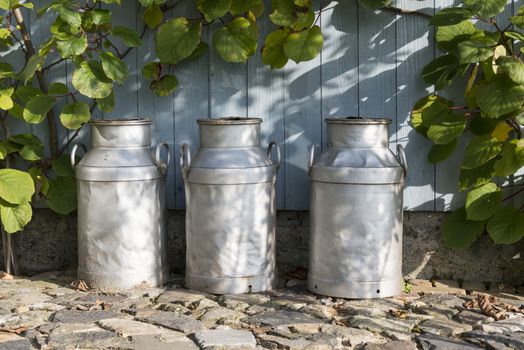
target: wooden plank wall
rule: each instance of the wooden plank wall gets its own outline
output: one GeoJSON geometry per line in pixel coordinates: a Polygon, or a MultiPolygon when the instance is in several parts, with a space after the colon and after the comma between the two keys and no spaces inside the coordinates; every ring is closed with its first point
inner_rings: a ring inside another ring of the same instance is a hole
{"type": "MultiPolygon", "coordinates": [[[[181,173],[176,160],[181,142],[189,144],[193,153],[197,151],[199,143],[196,119],[201,118],[228,116],[255,116],[263,118],[262,131],[262,146],[266,147],[270,139],[277,141],[282,149],[283,162],[277,181],[277,205],[279,209],[298,210],[308,209],[307,151],[310,145],[316,144],[325,149],[325,126],[322,120],[327,117],[344,116],[391,117],[390,140],[392,151],[399,143],[405,147],[410,170],[405,191],[405,209],[417,211],[439,211],[452,210],[463,203],[464,197],[457,189],[458,168],[461,161],[461,153],[438,165],[427,164],[426,156],[431,144],[409,127],[409,112],[416,101],[432,90],[420,78],[421,69],[438,54],[433,39],[433,28],[429,27],[427,18],[411,14],[400,15],[390,11],[370,11],[357,6],[356,0],[324,0],[322,12],[317,6],[318,21],[324,35],[324,49],[316,59],[298,65],[290,61],[282,70],[272,70],[261,63],[260,50],[245,64],[225,63],[212,49],[195,61],[180,64],[173,70],[180,82],[178,90],[171,96],[159,98],[154,96],[141,76],[140,71],[145,63],[155,57],[153,35],[146,32],[143,46],[132,52],[125,58],[131,72],[127,83],[115,89],[116,103],[114,112],[97,114],[98,118],[149,117],[154,119],[153,132],[154,142],[165,141],[170,146],[174,156],[168,172],[168,204],[170,208],[184,208],[184,188],[181,173]]],[[[131,27],[140,32],[143,26],[142,14],[137,1],[125,1],[126,5],[113,12],[114,23],[131,27]]],[[[394,4],[400,8],[432,14],[439,9],[452,4],[455,0],[396,0],[394,4]]],[[[70,84],[72,67],[65,63],[52,68],[50,79],[70,84]]],[[[47,37],[45,31],[39,29],[50,19],[28,19],[35,41],[41,44],[47,37]]],[[[197,17],[193,1],[183,1],[169,15],[197,17]]],[[[524,0],[509,0],[503,20],[516,11],[524,0]]],[[[274,28],[266,17],[260,24],[261,39],[274,28]]],[[[210,44],[215,25],[203,27],[204,36],[210,44]]],[[[89,143],[89,131],[83,129],[78,142],[89,143]]],[[[31,129],[43,137],[45,124],[31,129]]],[[[61,133],[60,141],[63,145],[72,133],[61,133]]],[[[460,99],[461,91],[457,89],[451,97],[460,99]]],[[[16,124],[13,129],[23,131],[24,125],[16,124]]],[[[268,0],[266,8],[271,8],[268,0]]]]}

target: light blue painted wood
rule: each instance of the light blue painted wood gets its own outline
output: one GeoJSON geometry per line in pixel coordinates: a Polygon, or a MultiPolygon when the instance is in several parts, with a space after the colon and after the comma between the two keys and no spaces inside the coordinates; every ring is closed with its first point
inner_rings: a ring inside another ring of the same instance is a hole
{"type": "MultiPolygon", "coordinates": [[[[164,142],[168,144],[171,154],[171,162],[168,168],[166,190],[166,200],[168,208],[174,208],[176,197],[175,172],[176,164],[174,156],[175,145],[174,112],[174,104],[173,95],[162,97],[155,96],[149,87],[150,82],[144,79],[141,73],[143,66],[147,63],[156,59],[154,39],[154,35],[150,30],[146,30],[143,40],[143,45],[131,54],[136,55],[137,69],[138,117],[151,118],[153,122],[152,127],[152,146],[155,147],[160,142],[164,142]]],[[[142,32],[144,24],[143,19],[143,15],[144,9],[140,7],[137,2],[137,22],[136,29],[138,33],[142,32]]],[[[173,10],[169,10],[165,17],[173,17],[173,10]]],[[[163,75],[168,72],[162,72],[163,75]]]]}
{"type": "MultiPolygon", "coordinates": [[[[308,151],[310,145],[315,144],[321,145],[322,139],[321,92],[321,57],[317,56],[314,60],[297,64],[291,60],[284,68],[286,89],[285,100],[285,165],[285,208],[292,210],[302,210],[309,209],[308,151]]],[[[315,15],[318,16],[318,10],[315,15]]]]}
{"type": "MultiPolygon", "coordinates": [[[[425,162],[430,143],[412,130],[408,123],[411,106],[428,91],[420,77],[421,68],[435,56],[431,27],[426,27],[426,19],[412,15],[396,15],[390,11],[374,12],[357,7],[354,1],[325,1],[323,12],[317,23],[321,25],[325,40],[323,52],[315,60],[297,65],[292,61],[282,70],[272,70],[261,63],[260,51],[262,40],[257,51],[247,64],[225,63],[211,48],[207,54],[192,62],[181,63],[172,71],[179,79],[179,89],[171,96],[159,98],[154,96],[140,74],[141,67],[154,57],[153,34],[146,34],[143,47],[131,52],[126,59],[131,74],[125,86],[115,88],[117,104],[114,111],[101,117],[113,118],[142,116],[154,118],[153,133],[154,142],[167,141],[174,153],[168,176],[168,207],[184,207],[183,183],[176,159],[179,143],[188,142],[194,152],[198,147],[197,118],[237,115],[262,117],[262,147],[272,138],[281,143],[284,164],[278,177],[277,192],[278,207],[282,209],[305,209],[309,208],[308,197],[307,152],[310,144],[324,144],[325,138],[324,117],[354,115],[391,118],[394,122],[391,128],[391,144],[393,149],[397,143],[405,145],[411,169],[405,192],[405,205],[408,210],[451,210],[463,204],[464,194],[458,193],[457,180],[462,154],[458,151],[448,160],[434,167],[425,162]]],[[[142,18],[137,6],[121,6],[113,12],[113,25],[121,24],[142,31],[142,18]]],[[[412,10],[422,9],[427,12],[452,4],[455,0],[397,0],[396,6],[412,10]]],[[[49,75],[50,81],[70,82],[73,66],[64,64],[54,68],[49,75]]],[[[193,2],[181,2],[168,16],[198,17],[193,2]]],[[[523,4],[524,0],[509,0],[510,4],[499,20],[504,21],[523,4]]],[[[463,89],[459,84],[445,93],[460,104],[463,89]]],[[[30,27],[36,41],[41,41],[48,35],[35,24],[30,27]]],[[[261,24],[261,41],[274,27],[266,18],[261,24]]],[[[211,47],[213,31],[220,27],[219,23],[203,29],[211,47]]],[[[84,128],[76,142],[89,143],[89,128],[84,128]]],[[[27,129],[24,123],[14,123],[13,131],[22,132],[27,129]]],[[[19,52],[9,54],[15,64],[20,63],[19,52]]],[[[40,135],[46,135],[43,124],[34,129],[40,135]]],[[[62,144],[67,140],[67,132],[60,135],[62,144]]],[[[267,0],[267,12],[271,2],[267,0]]],[[[56,112],[59,116],[61,104],[56,112]]]]}
{"type": "MultiPolygon", "coordinates": [[[[261,146],[265,148],[269,143],[272,140],[278,143],[281,150],[282,160],[285,163],[286,156],[284,147],[285,131],[284,112],[285,114],[285,92],[286,86],[284,82],[285,76],[285,72],[282,70],[271,69],[262,63],[261,52],[263,41],[268,33],[276,29],[266,16],[261,18],[260,27],[260,33],[257,52],[248,62],[248,70],[247,74],[248,82],[248,116],[263,118],[263,122],[261,126],[261,146]]],[[[285,209],[285,166],[282,165],[277,175],[276,190],[276,201],[278,209],[285,209]]],[[[271,1],[265,1],[266,9],[270,9],[271,1]]]]}
{"type": "MultiPolygon", "coordinates": [[[[359,112],[359,80],[358,30],[359,26],[358,9],[357,3],[353,1],[332,1],[327,3],[322,13],[322,32],[324,36],[324,46],[321,54],[322,62],[321,68],[322,80],[322,118],[335,117],[358,116],[359,112]]],[[[325,126],[324,122],[322,148],[326,147],[325,126]]]]}
{"type": "MultiPolygon", "coordinates": [[[[175,71],[179,81],[179,87],[174,94],[174,121],[175,133],[174,137],[175,165],[175,208],[185,208],[184,183],[178,160],[180,147],[180,144],[185,143],[189,145],[193,155],[197,150],[199,146],[198,127],[196,120],[202,118],[206,118],[210,115],[209,106],[209,92],[210,88],[209,83],[209,54],[207,51],[204,55],[193,61],[181,62],[175,71]]],[[[191,18],[195,18],[199,16],[193,2],[184,2],[174,11],[186,14],[191,18]]],[[[208,33],[208,29],[205,25],[203,28],[203,37],[207,39],[208,33]]]]}
{"type": "MultiPolygon", "coordinates": [[[[415,103],[421,98],[434,90],[425,84],[420,75],[424,66],[434,58],[433,30],[428,25],[429,19],[421,16],[407,15],[401,15],[396,23],[397,69],[397,102],[396,111],[397,119],[396,130],[392,128],[392,132],[396,132],[397,143],[402,145],[405,149],[408,165],[410,169],[406,181],[404,193],[404,207],[408,210],[434,210],[434,166],[426,161],[428,153],[431,147],[431,142],[414,130],[410,124],[410,113],[415,103]]],[[[409,0],[402,0],[395,4],[401,8],[409,10],[433,14],[433,0],[419,1],[415,3],[409,0]]]]}

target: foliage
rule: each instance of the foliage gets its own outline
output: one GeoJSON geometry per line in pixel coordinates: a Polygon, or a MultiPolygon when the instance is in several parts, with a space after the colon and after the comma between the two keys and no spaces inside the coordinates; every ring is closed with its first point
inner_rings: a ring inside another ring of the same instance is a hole
{"type": "Polygon", "coordinates": [[[65,215],[76,209],[76,185],[73,170],[65,153],[83,125],[89,122],[95,109],[110,113],[115,103],[114,85],[125,83],[130,71],[124,60],[131,50],[142,45],[142,40],[147,30],[153,31],[156,59],[140,67],[144,78],[149,81],[152,92],[159,96],[168,96],[178,87],[178,81],[172,68],[185,61],[198,58],[207,48],[205,27],[213,28],[213,35],[210,44],[225,61],[245,63],[257,50],[262,50],[262,61],[273,68],[281,68],[292,58],[296,63],[313,59],[322,49],[323,37],[316,23],[319,17],[313,11],[311,0],[273,0],[271,9],[264,9],[264,0],[141,0],[136,3],[143,17],[144,28],[140,34],[133,28],[112,24],[112,11],[118,11],[121,0],[100,0],[86,1],[47,0],[36,3],[39,8],[34,8],[33,3],[12,0],[0,2],[0,7],[6,14],[0,18],[0,47],[16,50],[25,57],[25,65],[18,72],[7,62],[0,62],[0,201],[0,218],[5,231],[11,233],[21,230],[30,221],[32,213],[31,205],[43,200],[54,211],[65,215]],[[39,30],[49,31],[49,38],[36,48],[23,21],[32,14],[52,20],[50,25],[42,25],[39,30]],[[10,134],[10,125],[15,122],[36,125],[47,122],[49,144],[44,144],[34,133],[10,134]],[[66,61],[71,68],[72,77],[70,85],[55,83],[48,85],[46,75],[51,68],[66,61]],[[259,32],[257,20],[265,13],[276,27],[265,39],[264,47],[258,48],[259,32]],[[196,18],[185,18],[176,14],[176,9],[183,1],[194,7],[193,11],[201,14],[196,18]],[[74,131],[67,144],[58,146],[57,134],[69,130],[74,131]]]}
{"type": "Polygon", "coordinates": [[[519,9],[516,16],[511,17],[511,24],[501,29],[495,17],[502,12],[506,4],[506,0],[464,0],[460,7],[445,8],[432,17],[430,23],[436,28],[435,39],[442,54],[423,68],[422,78],[428,83],[434,85],[436,92],[419,100],[413,110],[410,121],[415,129],[434,143],[427,159],[433,163],[441,162],[449,157],[456,148],[458,138],[464,137],[467,141],[458,182],[460,191],[468,191],[465,206],[448,216],[443,226],[444,241],[451,247],[461,249],[468,247],[486,230],[495,243],[513,243],[524,237],[524,206],[516,207],[508,202],[524,190],[504,196],[501,184],[513,177],[516,172],[524,166],[524,141],[521,137],[521,131],[524,121],[524,63],[520,57],[524,50],[521,43],[524,39],[524,6],[519,9]],[[456,106],[441,93],[451,85],[456,86],[463,84],[465,105],[456,106]]]}

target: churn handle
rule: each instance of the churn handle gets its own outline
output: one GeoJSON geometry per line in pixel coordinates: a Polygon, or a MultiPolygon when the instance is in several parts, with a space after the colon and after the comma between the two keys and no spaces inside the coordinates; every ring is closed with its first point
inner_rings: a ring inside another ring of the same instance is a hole
{"type": "Polygon", "coordinates": [[[82,144],[75,144],[72,149],[71,151],[70,158],[71,165],[73,169],[76,167],[76,152],[79,146],[83,149],[84,153],[87,153],[87,148],[82,144]]]}
{"type": "Polygon", "coordinates": [[[171,156],[169,147],[167,143],[160,143],[156,145],[155,156],[155,164],[159,170],[162,175],[165,175],[167,172],[167,170],[171,160],[171,156]],[[162,147],[166,149],[167,158],[165,162],[161,159],[161,153],[162,147]]]}
{"type": "Polygon", "coordinates": [[[191,153],[189,147],[186,143],[182,143],[180,146],[180,151],[179,162],[184,178],[187,178],[188,175],[191,162],[191,153]]]}
{"type": "Polygon", "coordinates": [[[271,140],[268,146],[267,153],[270,158],[276,166],[277,170],[277,172],[280,167],[281,163],[281,154],[279,145],[275,141],[271,140]],[[273,160],[272,155],[272,151],[273,147],[276,147],[276,153],[277,157],[276,162],[273,160]]]}
{"type": "Polygon", "coordinates": [[[404,171],[404,176],[407,176],[408,172],[408,166],[406,157],[404,149],[402,145],[398,143],[397,148],[397,156],[398,160],[404,171]]]}
{"type": "Polygon", "coordinates": [[[308,157],[308,172],[310,172],[314,162],[316,147],[317,145],[314,144],[310,146],[308,157]]]}

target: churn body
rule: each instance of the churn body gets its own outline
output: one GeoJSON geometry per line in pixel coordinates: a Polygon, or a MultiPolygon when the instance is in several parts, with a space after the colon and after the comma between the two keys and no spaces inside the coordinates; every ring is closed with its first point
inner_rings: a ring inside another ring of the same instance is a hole
{"type": "Polygon", "coordinates": [[[187,145],[182,145],[180,161],[185,181],[186,209],[186,288],[217,294],[230,294],[263,291],[273,288],[276,282],[275,261],[275,183],[280,155],[277,148],[278,160],[274,162],[270,155],[274,143],[270,143],[267,153],[260,148],[260,118],[237,118],[199,119],[200,148],[192,160],[187,145]]]}
{"type": "MultiPolygon", "coordinates": [[[[168,269],[166,261],[166,231],[165,176],[168,162],[160,161],[160,148],[166,144],[159,144],[153,154],[151,147],[151,119],[125,119],[120,120],[102,120],[91,122],[91,136],[92,148],[75,167],[78,193],[78,250],[79,258],[78,277],[94,288],[130,288],[143,282],[152,285],[161,285],[168,275],[168,269]]],[[[70,159],[74,163],[74,151],[70,159]]]]}
{"type": "Polygon", "coordinates": [[[310,175],[311,185],[310,208],[310,253],[308,283],[309,290],[316,293],[330,296],[350,298],[371,298],[392,296],[400,292],[402,284],[402,241],[403,185],[405,173],[407,169],[402,147],[398,147],[398,158],[388,149],[388,137],[390,119],[338,118],[326,118],[328,147],[314,162],[314,147],[310,155],[310,175]]]}

